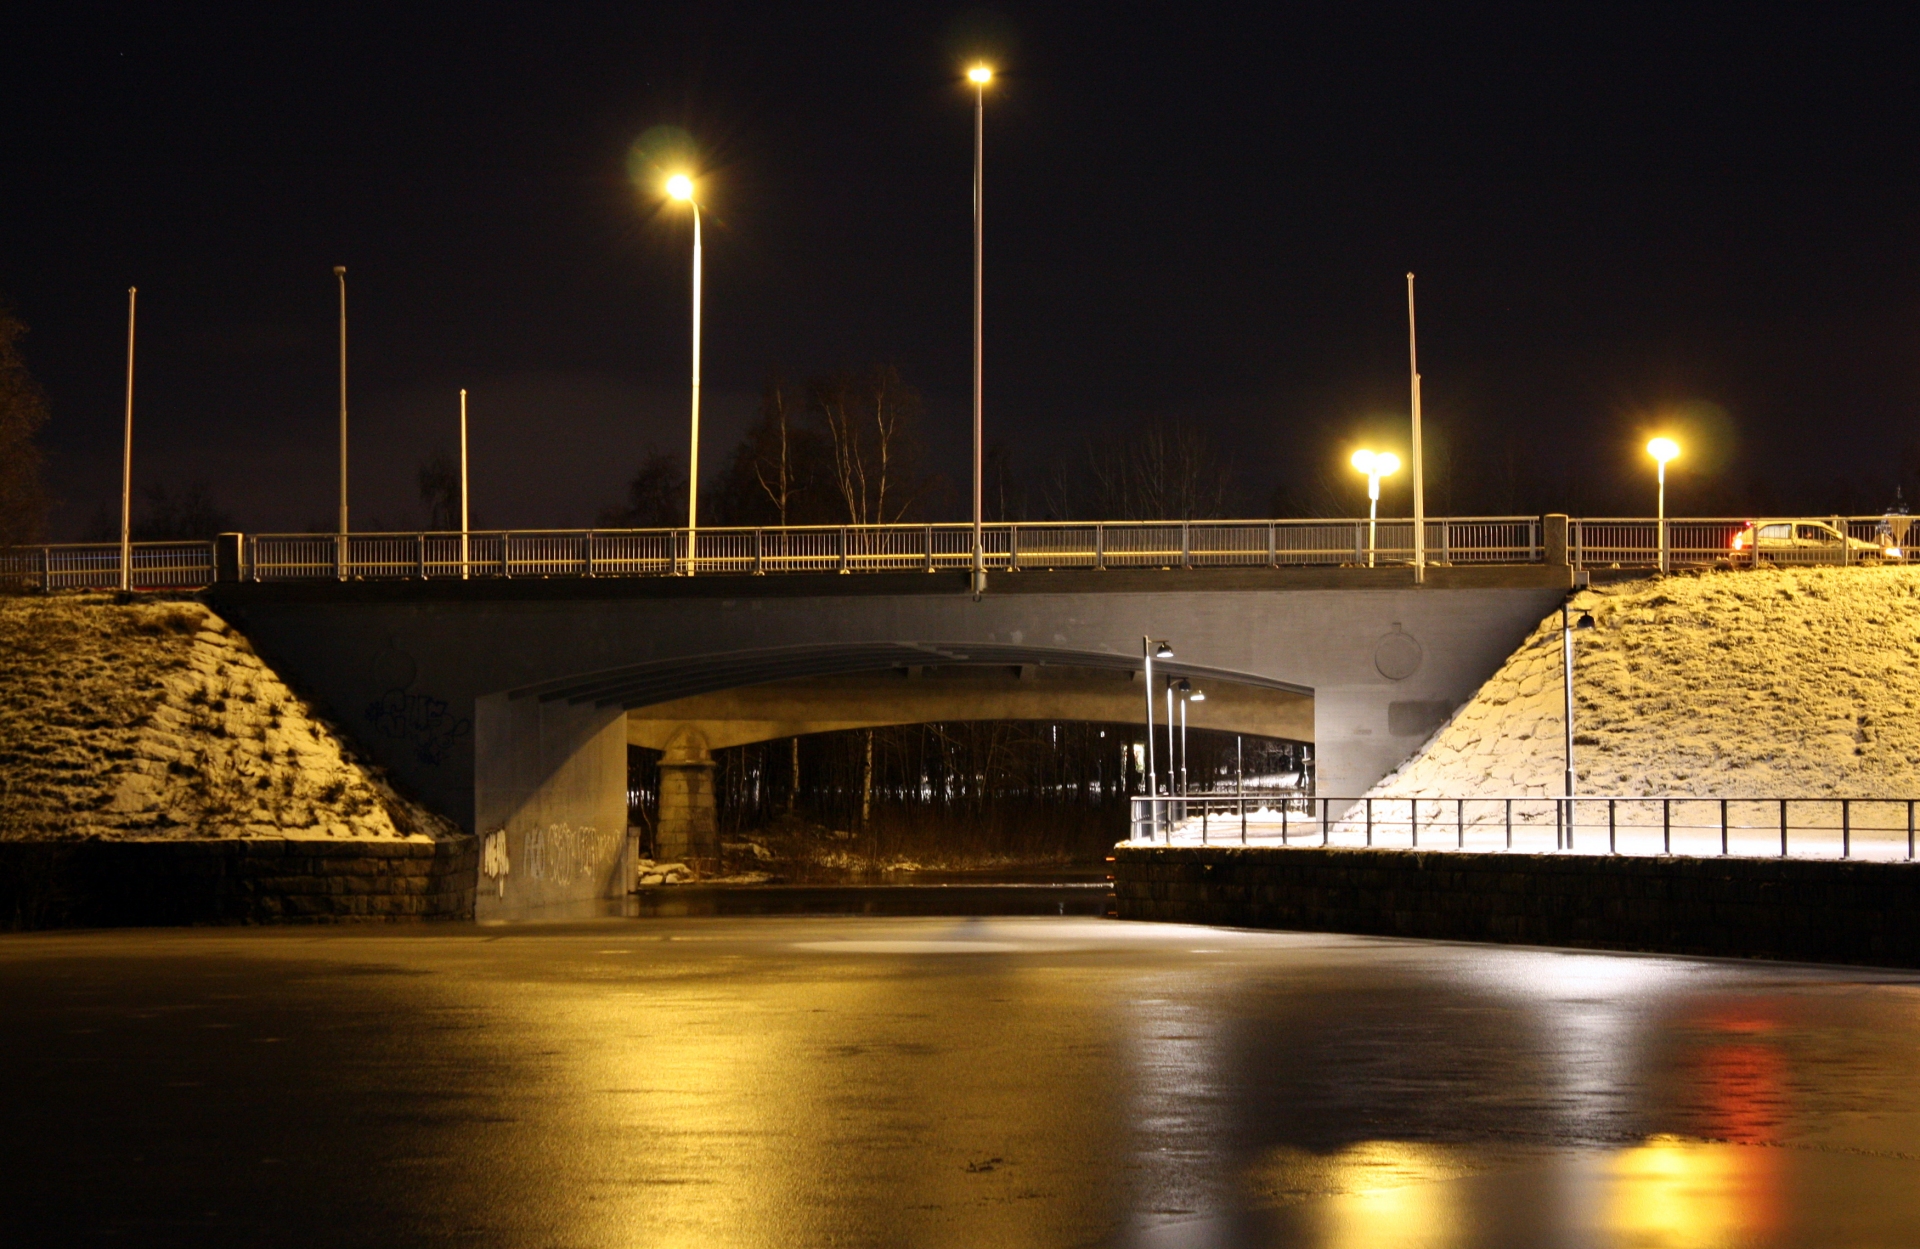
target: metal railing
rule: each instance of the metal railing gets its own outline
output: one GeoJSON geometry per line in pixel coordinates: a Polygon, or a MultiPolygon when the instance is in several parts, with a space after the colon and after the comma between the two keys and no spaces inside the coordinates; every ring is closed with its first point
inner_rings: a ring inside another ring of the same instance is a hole
{"type": "MultiPolygon", "coordinates": [[[[972,528],[967,523],[701,529],[691,543],[686,529],[517,531],[234,535],[228,574],[259,581],[661,576],[665,575],[962,571],[972,566],[972,528]]],[[[1241,520],[994,523],[983,528],[983,558],[988,571],[1354,566],[1369,563],[1369,525],[1365,519],[1241,520]]],[[[1538,517],[1464,517],[1427,520],[1426,552],[1436,565],[1538,565],[1546,562],[1547,521],[1538,517]]],[[[117,542],[23,547],[0,553],[0,577],[48,588],[111,588],[120,584],[117,542]]],[[[1567,561],[1578,569],[1644,569],[1659,565],[1659,523],[1647,518],[1593,518],[1567,521],[1567,561]]],[[[216,565],[214,542],[134,543],[132,584],[139,589],[198,588],[212,581],[216,565]]],[[[1746,520],[1685,518],[1667,521],[1671,568],[1735,563],[1732,540],[1746,520]]],[[[1375,565],[1406,565],[1413,558],[1412,521],[1381,520],[1372,534],[1371,559],[1375,565]]],[[[1881,516],[1829,518],[1854,537],[1872,541],[1884,520],[1881,516]]],[[[1854,559],[1836,543],[1837,563],[1854,559]]],[[[1816,551],[1797,562],[1823,562],[1816,551]]]]}
{"type": "Polygon", "coordinates": [[[1419,798],[1307,796],[1277,800],[1263,795],[1208,795],[1131,798],[1130,841],[1143,844],[1194,845],[1347,846],[1492,853],[1572,852],[1585,854],[1834,858],[1911,861],[1915,858],[1916,798],[1630,796],[1419,798]]]}
{"type": "MultiPolygon", "coordinates": [[[[1580,570],[1651,568],[1659,567],[1659,521],[1648,518],[1587,518],[1568,521],[1569,561],[1580,570]]],[[[1669,567],[1752,566],[1751,551],[1734,551],[1733,538],[1752,523],[1752,518],[1668,518],[1669,567]]],[[[1853,564],[1864,554],[1877,559],[1877,553],[1856,552],[1836,541],[1830,547],[1770,550],[1763,553],[1764,561],[1783,564],[1853,564]]],[[[1904,522],[1906,517],[1867,516],[1804,518],[1822,520],[1854,539],[1873,542],[1889,518],[1904,522]]]]}
{"type": "MultiPolygon", "coordinates": [[[[118,589],[121,584],[121,547],[117,544],[74,544],[0,549],[0,580],[23,582],[42,589],[118,589]]],[[[135,590],[198,589],[211,583],[214,576],[214,548],[211,542],[143,542],[131,544],[130,585],[135,590]]]]}

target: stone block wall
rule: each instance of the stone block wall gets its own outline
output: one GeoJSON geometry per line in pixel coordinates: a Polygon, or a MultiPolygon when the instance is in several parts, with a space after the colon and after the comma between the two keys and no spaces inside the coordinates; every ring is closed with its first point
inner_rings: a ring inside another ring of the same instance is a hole
{"type": "Polygon", "coordinates": [[[263,838],[147,841],[0,842],[0,926],[12,928],[87,927],[365,921],[472,918],[477,877],[477,841],[469,836],[432,842],[263,838]]]}
{"type": "Polygon", "coordinates": [[[1115,913],[1121,918],[1230,926],[1907,967],[1920,966],[1920,864],[1800,859],[1635,857],[1564,854],[1472,854],[1348,848],[1120,847],[1114,861],[1115,913]]]}

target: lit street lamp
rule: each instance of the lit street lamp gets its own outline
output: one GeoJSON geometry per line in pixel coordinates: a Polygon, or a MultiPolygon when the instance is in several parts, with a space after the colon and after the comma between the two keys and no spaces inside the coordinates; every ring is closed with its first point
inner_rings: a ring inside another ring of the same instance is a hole
{"type": "MultiPolygon", "coordinates": [[[[1573,632],[1577,630],[1590,630],[1596,626],[1591,613],[1583,612],[1577,623],[1571,621],[1569,603],[1562,601],[1563,629],[1563,666],[1565,753],[1565,796],[1571,800],[1575,793],[1573,672],[1574,666],[1573,632]]],[[[1566,840],[1570,846],[1573,818],[1573,804],[1569,801],[1565,818],[1566,840]]]]}
{"type": "Polygon", "coordinates": [[[1667,463],[1678,456],[1680,449],[1674,441],[1665,437],[1656,437],[1647,444],[1646,452],[1657,461],[1658,497],[1659,568],[1662,573],[1668,572],[1669,563],[1669,538],[1664,505],[1665,472],[1667,463]]]}
{"type": "Polygon", "coordinates": [[[135,320],[137,287],[130,287],[128,291],[128,341],[125,398],[125,416],[123,446],[123,474],[121,498],[120,572],[120,589],[132,590],[130,519],[131,469],[135,333],[135,320]]]}
{"type": "Polygon", "coordinates": [[[972,497],[973,543],[972,589],[976,597],[984,591],[985,583],[982,513],[983,485],[983,226],[984,164],[984,89],[993,79],[993,70],[985,64],[977,64],[968,69],[966,77],[976,91],[976,115],[973,202],[974,214],[973,331],[973,358],[972,497]]]}
{"type": "Polygon", "coordinates": [[[1367,475],[1369,498],[1368,567],[1374,567],[1377,530],[1377,507],[1380,494],[1380,480],[1398,470],[1400,462],[1396,456],[1389,452],[1376,453],[1365,449],[1354,452],[1350,462],[1355,469],[1367,475]]]}
{"type": "Polygon", "coordinates": [[[702,259],[701,219],[692,179],[684,174],[676,174],[668,179],[665,189],[670,198],[688,204],[693,214],[691,397],[688,532],[686,573],[691,577],[696,571],[696,538],[699,453],[702,259]]]}
{"type": "Polygon", "coordinates": [[[1182,678],[1177,687],[1181,697],[1180,706],[1180,741],[1179,792],[1184,797],[1189,791],[1187,725],[1187,703],[1205,701],[1204,692],[1194,689],[1189,680],[1182,678]]]}
{"type": "Polygon", "coordinates": [[[349,567],[348,535],[349,531],[348,504],[348,426],[347,403],[347,338],[345,266],[335,265],[332,270],[338,281],[339,319],[339,432],[340,446],[337,556],[337,572],[340,580],[347,580],[349,567]]]}

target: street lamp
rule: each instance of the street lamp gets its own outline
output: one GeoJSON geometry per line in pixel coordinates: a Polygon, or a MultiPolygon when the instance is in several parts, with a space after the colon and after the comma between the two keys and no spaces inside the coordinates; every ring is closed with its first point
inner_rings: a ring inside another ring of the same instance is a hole
{"type": "Polygon", "coordinates": [[[1154,713],[1152,693],[1153,676],[1152,663],[1155,658],[1168,659],[1173,657],[1174,653],[1169,643],[1163,640],[1156,642],[1148,637],[1142,636],[1145,686],[1147,765],[1147,791],[1149,796],[1155,796],[1158,792],[1154,737],[1154,713]]]}
{"type": "MultiPolygon", "coordinates": [[[[1563,629],[1563,670],[1565,749],[1565,795],[1570,800],[1575,793],[1573,665],[1574,661],[1573,630],[1590,630],[1596,626],[1591,613],[1583,611],[1577,623],[1571,621],[1569,603],[1562,601],[1563,629]]],[[[1566,840],[1570,847],[1573,818],[1573,805],[1569,800],[1565,820],[1566,840]]]]}
{"type": "Polygon", "coordinates": [[[340,580],[347,580],[349,564],[348,555],[348,426],[347,403],[347,337],[345,267],[337,265],[332,268],[338,284],[339,390],[339,437],[340,443],[338,533],[336,550],[337,572],[340,580]]]}
{"type": "Polygon", "coordinates": [[[1663,436],[1652,439],[1647,445],[1646,452],[1657,461],[1658,497],[1659,568],[1662,573],[1668,572],[1669,564],[1669,539],[1664,506],[1665,471],[1667,463],[1678,456],[1680,449],[1674,441],[1663,436]]]}
{"type": "Polygon", "coordinates": [[[133,406],[135,323],[137,287],[130,287],[128,291],[128,335],[123,446],[123,473],[121,499],[120,566],[120,588],[124,591],[132,589],[130,520],[131,458],[133,423],[133,406]]]}
{"type": "Polygon", "coordinates": [[[993,69],[983,63],[968,68],[966,76],[976,92],[973,205],[974,243],[973,297],[973,370],[972,487],[973,549],[972,588],[976,597],[984,591],[985,583],[982,513],[983,485],[983,226],[984,166],[984,89],[993,79],[993,69]]]}
{"type": "Polygon", "coordinates": [[[702,263],[702,245],[700,212],[692,179],[684,173],[671,175],[664,188],[671,199],[688,204],[693,214],[691,397],[687,574],[692,577],[696,570],[696,538],[699,449],[702,263]]]}
{"type": "Polygon", "coordinates": [[[1354,452],[1350,461],[1355,469],[1367,475],[1369,496],[1368,567],[1375,567],[1375,548],[1377,532],[1377,506],[1380,495],[1380,480],[1398,470],[1400,462],[1396,456],[1389,452],[1376,453],[1365,449],[1354,452]]]}

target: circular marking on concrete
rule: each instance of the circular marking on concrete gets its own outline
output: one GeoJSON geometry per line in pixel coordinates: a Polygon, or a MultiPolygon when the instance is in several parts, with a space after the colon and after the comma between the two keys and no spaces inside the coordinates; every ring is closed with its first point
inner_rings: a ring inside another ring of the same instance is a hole
{"type": "Polygon", "coordinates": [[[1017,952],[1027,947],[1017,943],[988,941],[954,940],[843,940],[794,943],[793,948],[812,952],[878,954],[972,954],[1017,952]]]}
{"type": "Polygon", "coordinates": [[[1374,651],[1374,666],[1382,676],[1393,681],[1401,681],[1411,676],[1419,670],[1424,658],[1423,649],[1418,641],[1395,625],[1392,632],[1380,639],[1374,651]]]}

